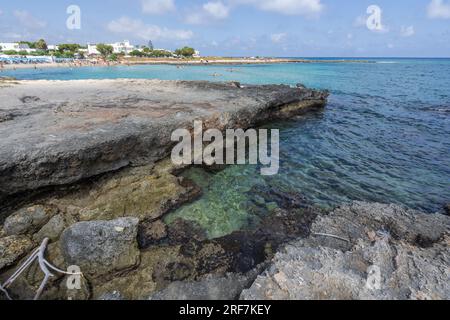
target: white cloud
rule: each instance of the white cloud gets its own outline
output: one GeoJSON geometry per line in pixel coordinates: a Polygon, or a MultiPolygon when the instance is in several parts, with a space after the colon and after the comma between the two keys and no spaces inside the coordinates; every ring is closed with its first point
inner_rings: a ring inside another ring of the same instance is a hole
{"type": "Polygon", "coordinates": [[[193,32],[189,30],[174,29],[162,28],[158,26],[154,25],[148,25],[137,19],[131,19],[127,17],[121,17],[120,19],[111,21],[107,27],[109,31],[120,34],[126,34],[132,36],[136,36],[144,40],[190,40],[193,36],[193,32]]]}
{"type": "Polygon", "coordinates": [[[186,22],[190,24],[207,24],[213,21],[222,20],[226,19],[229,15],[229,8],[220,1],[215,1],[209,2],[203,4],[202,8],[195,12],[188,14],[186,18],[186,22]]]}
{"type": "Polygon", "coordinates": [[[229,13],[229,8],[222,3],[221,1],[216,1],[218,2],[209,2],[203,5],[203,8],[206,13],[211,16],[217,19],[224,19],[228,17],[229,13]]]}
{"type": "Polygon", "coordinates": [[[354,27],[366,27],[367,23],[367,20],[368,18],[364,16],[358,16],[355,20],[353,24],[354,27]]]}
{"type": "Polygon", "coordinates": [[[286,39],[287,35],[286,33],[278,33],[276,34],[272,34],[270,38],[273,43],[278,43],[282,42],[286,39]]]}
{"type": "Polygon", "coordinates": [[[450,19],[450,4],[448,3],[444,3],[444,1],[442,0],[432,0],[430,4],[428,6],[428,17],[433,19],[437,18],[444,19],[450,19]]]}
{"type": "Polygon", "coordinates": [[[174,1],[175,0],[142,0],[142,10],[144,13],[151,14],[165,14],[163,13],[174,11],[176,8],[174,1]]]}
{"type": "Polygon", "coordinates": [[[275,12],[287,15],[303,15],[308,16],[321,13],[325,6],[321,2],[321,0],[236,0],[237,3],[248,4],[252,4],[261,10],[275,12]]]}
{"type": "Polygon", "coordinates": [[[402,26],[400,32],[401,36],[406,37],[410,37],[414,35],[415,33],[415,31],[414,26],[407,26],[409,27],[402,26]]]}
{"type": "Polygon", "coordinates": [[[29,12],[25,11],[16,10],[15,12],[14,10],[14,15],[16,18],[20,23],[22,25],[27,28],[34,29],[39,29],[43,28],[47,25],[47,21],[40,20],[31,15],[29,12]]]}

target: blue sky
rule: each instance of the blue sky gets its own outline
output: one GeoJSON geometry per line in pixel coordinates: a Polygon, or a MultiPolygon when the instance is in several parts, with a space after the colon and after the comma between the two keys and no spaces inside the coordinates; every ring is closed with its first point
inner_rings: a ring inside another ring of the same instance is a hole
{"type": "Polygon", "coordinates": [[[251,56],[255,55],[278,56],[359,56],[446,57],[450,57],[450,0],[370,0],[216,0],[42,0],[38,1],[22,0],[8,1],[0,0],[0,42],[45,38],[50,43],[75,42],[83,43],[114,42],[127,39],[136,44],[144,44],[151,39],[156,46],[171,49],[189,44],[200,50],[203,55],[251,56]],[[377,5],[382,11],[381,18],[382,30],[371,31],[366,27],[367,9],[371,5],[377,5]],[[81,29],[70,30],[65,26],[68,16],[66,12],[68,5],[78,5],[81,10],[81,29]]]}

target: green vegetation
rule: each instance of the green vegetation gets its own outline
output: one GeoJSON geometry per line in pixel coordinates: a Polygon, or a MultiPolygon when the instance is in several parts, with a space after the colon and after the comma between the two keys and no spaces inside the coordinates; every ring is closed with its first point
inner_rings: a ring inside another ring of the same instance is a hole
{"type": "Polygon", "coordinates": [[[107,57],[112,55],[113,53],[113,47],[110,45],[102,44],[98,44],[96,47],[97,51],[101,54],[102,57],[106,59],[107,57]]]}
{"type": "Polygon", "coordinates": [[[17,51],[13,50],[7,50],[2,52],[4,53],[2,54],[9,55],[17,55],[18,53],[17,51]]]}
{"type": "Polygon", "coordinates": [[[41,39],[34,43],[36,49],[41,50],[47,50],[48,48],[46,41],[43,39],[41,39]]]}
{"type": "Polygon", "coordinates": [[[195,53],[195,49],[190,47],[184,47],[180,49],[177,49],[175,52],[176,55],[186,57],[192,57],[195,53]]]}
{"type": "Polygon", "coordinates": [[[171,57],[172,55],[172,53],[168,51],[160,50],[150,50],[149,48],[145,48],[141,51],[137,50],[135,50],[129,53],[130,56],[135,57],[171,57]]]}
{"type": "Polygon", "coordinates": [[[114,53],[108,56],[108,61],[118,61],[119,55],[114,53]]]}
{"type": "Polygon", "coordinates": [[[143,52],[138,50],[134,50],[130,52],[129,55],[133,57],[142,57],[147,55],[143,52]]]}

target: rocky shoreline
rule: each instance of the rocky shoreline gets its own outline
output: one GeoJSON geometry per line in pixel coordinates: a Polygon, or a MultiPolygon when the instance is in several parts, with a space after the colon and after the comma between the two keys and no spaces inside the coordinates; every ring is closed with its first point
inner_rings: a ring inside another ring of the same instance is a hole
{"type": "MultiPolygon", "coordinates": [[[[313,298],[318,299],[372,298],[391,299],[449,299],[448,216],[423,214],[396,206],[358,203],[343,206],[328,214],[317,208],[296,191],[286,193],[271,187],[256,191],[265,202],[277,204],[271,210],[261,209],[259,203],[249,203],[256,215],[251,228],[210,240],[201,227],[182,218],[168,225],[162,219],[167,213],[201,196],[201,188],[179,174],[186,168],[174,166],[168,158],[171,146],[170,133],[174,128],[191,128],[194,119],[202,119],[208,128],[248,128],[276,119],[287,118],[324,107],[328,94],[299,86],[247,86],[236,83],[130,80],[74,81],[20,81],[6,80],[0,83],[0,135],[2,139],[0,146],[0,283],[4,284],[42,243],[46,244],[45,257],[50,264],[63,271],[70,265],[78,265],[83,273],[79,289],[68,288],[65,274],[54,272],[40,295],[41,299],[293,299],[313,298]],[[365,286],[369,267],[375,265],[382,270],[381,290],[370,291],[365,286]]],[[[45,277],[38,263],[34,263],[5,288],[13,299],[33,299],[45,277]]],[[[7,299],[5,293],[0,289],[0,299],[7,299]]]]}

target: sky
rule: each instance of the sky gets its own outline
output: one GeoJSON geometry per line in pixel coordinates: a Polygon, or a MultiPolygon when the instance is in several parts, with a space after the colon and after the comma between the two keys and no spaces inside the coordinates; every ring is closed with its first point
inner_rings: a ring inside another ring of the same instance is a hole
{"type": "Polygon", "coordinates": [[[450,0],[227,0],[42,0],[38,1],[22,0],[0,0],[0,42],[11,42],[21,40],[34,41],[43,37],[49,44],[66,43],[108,43],[129,40],[134,44],[145,45],[151,40],[156,48],[173,49],[187,45],[194,47],[204,55],[239,56],[316,57],[450,57],[450,0]],[[72,12],[66,13],[71,4],[80,8],[79,28],[67,27],[67,20],[74,22],[72,12]],[[379,22],[375,29],[368,27],[367,20],[379,22]],[[381,10],[375,12],[367,9],[373,5],[381,10]]]}

